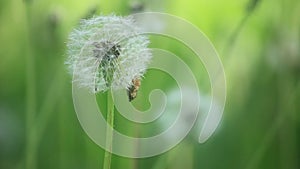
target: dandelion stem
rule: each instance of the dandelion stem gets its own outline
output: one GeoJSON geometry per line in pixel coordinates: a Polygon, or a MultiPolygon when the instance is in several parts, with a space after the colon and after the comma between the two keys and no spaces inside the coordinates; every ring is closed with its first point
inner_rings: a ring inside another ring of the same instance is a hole
{"type": "Polygon", "coordinates": [[[104,156],[104,160],[103,169],[110,169],[111,165],[112,152],[113,138],[113,134],[114,116],[114,104],[112,96],[112,94],[111,90],[108,90],[107,95],[107,121],[106,138],[106,150],[104,156]]]}

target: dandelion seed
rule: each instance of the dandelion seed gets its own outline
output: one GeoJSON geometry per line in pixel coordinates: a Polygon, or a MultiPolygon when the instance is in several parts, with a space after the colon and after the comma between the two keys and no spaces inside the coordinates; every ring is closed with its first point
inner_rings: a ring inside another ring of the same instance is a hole
{"type": "MultiPolygon", "coordinates": [[[[66,63],[69,67],[71,73],[76,77],[74,81],[81,87],[88,88],[92,93],[103,92],[111,88],[114,90],[121,89],[133,90],[135,79],[140,79],[143,75],[152,56],[148,48],[147,47],[149,43],[148,37],[140,34],[140,30],[135,24],[133,18],[129,17],[121,17],[112,15],[110,16],[104,16],[94,17],[90,19],[82,20],[77,28],[72,31],[69,36],[69,40],[67,44],[68,50],[68,57],[66,63]]],[[[131,101],[133,99],[133,95],[129,96],[131,101]]]]}

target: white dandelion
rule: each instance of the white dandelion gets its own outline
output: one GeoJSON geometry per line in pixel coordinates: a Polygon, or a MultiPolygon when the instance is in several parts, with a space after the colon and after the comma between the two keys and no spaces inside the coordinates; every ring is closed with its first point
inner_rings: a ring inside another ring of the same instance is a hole
{"type": "Polygon", "coordinates": [[[135,79],[140,79],[145,72],[152,56],[148,48],[149,41],[147,35],[140,35],[141,31],[135,24],[133,18],[129,17],[123,17],[113,15],[109,16],[102,16],[94,17],[90,19],[82,20],[77,28],[76,28],[70,33],[67,45],[68,57],[66,63],[69,67],[71,73],[76,77],[74,81],[81,87],[87,88],[94,93],[107,91],[110,88],[114,90],[123,89],[128,89],[132,88],[134,78],[135,79]]]}

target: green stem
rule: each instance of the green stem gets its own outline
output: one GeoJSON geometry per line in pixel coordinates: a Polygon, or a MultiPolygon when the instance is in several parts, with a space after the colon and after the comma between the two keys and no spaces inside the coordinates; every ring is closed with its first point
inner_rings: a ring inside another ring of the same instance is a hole
{"type": "Polygon", "coordinates": [[[33,49],[31,45],[32,40],[32,36],[31,27],[30,28],[31,23],[30,6],[26,4],[25,8],[26,28],[26,42],[27,46],[26,59],[26,135],[25,156],[25,168],[28,169],[35,169],[36,167],[36,154],[37,150],[36,141],[36,131],[34,126],[35,122],[36,110],[36,92],[35,63],[33,49]]]}
{"type": "Polygon", "coordinates": [[[106,148],[104,156],[104,160],[103,169],[110,169],[111,165],[112,152],[113,138],[113,134],[114,116],[114,104],[112,96],[112,93],[110,89],[107,93],[107,120],[106,137],[106,148]]]}

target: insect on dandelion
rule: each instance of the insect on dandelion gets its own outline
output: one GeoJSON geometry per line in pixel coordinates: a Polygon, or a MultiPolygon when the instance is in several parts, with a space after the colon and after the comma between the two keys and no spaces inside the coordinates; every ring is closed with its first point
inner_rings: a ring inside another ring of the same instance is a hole
{"type": "Polygon", "coordinates": [[[147,35],[141,35],[140,30],[136,25],[132,17],[123,17],[113,15],[109,16],[100,16],[87,19],[81,21],[77,28],[73,29],[69,36],[67,45],[68,51],[68,57],[66,63],[69,67],[70,71],[76,79],[73,81],[81,87],[88,88],[91,92],[95,93],[107,91],[109,89],[115,90],[122,89],[127,89],[129,101],[133,100],[135,97],[140,84],[140,80],[145,72],[151,58],[151,54],[148,48],[149,41],[147,35]]]}

